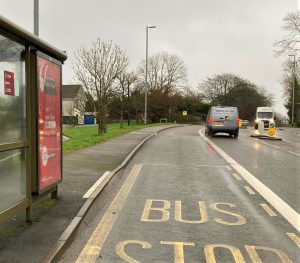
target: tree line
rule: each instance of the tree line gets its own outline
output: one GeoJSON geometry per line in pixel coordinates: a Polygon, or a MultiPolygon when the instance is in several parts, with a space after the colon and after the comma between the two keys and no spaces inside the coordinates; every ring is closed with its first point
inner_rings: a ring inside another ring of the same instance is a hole
{"type": "Polygon", "coordinates": [[[300,13],[298,10],[293,12],[288,12],[283,19],[282,25],[282,29],[285,34],[281,40],[279,40],[274,43],[274,52],[275,56],[281,56],[286,57],[282,66],[282,74],[280,82],[282,87],[283,98],[286,100],[284,105],[287,110],[287,113],[290,121],[294,119],[294,125],[300,126],[300,86],[299,82],[300,72],[298,65],[299,63],[299,59],[298,54],[300,45],[300,13]],[[292,109],[293,105],[293,99],[294,101],[294,112],[292,109]],[[293,119],[292,116],[293,111],[294,113],[293,119]]]}
{"type": "Polygon", "coordinates": [[[148,120],[153,123],[165,118],[172,122],[189,121],[194,121],[198,122],[204,119],[209,108],[213,105],[235,106],[239,108],[240,118],[252,120],[257,106],[271,106],[273,97],[262,88],[250,81],[243,78],[237,74],[227,73],[216,74],[201,81],[198,86],[193,88],[188,85],[186,67],[182,58],[176,54],[163,52],[150,56],[148,60],[147,83],[146,82],[146,60],[141,60],[135,71],[129,71],[129,59],[124,50],[111,41],[105,41],[98,39],[89,46],[81,46],[75,54],[73,66],[76,83],[83,85],[86,96],[86,101],[84,111],[94,113],[97,120],[99,134],[106,132],[106,124],[113,120],[120,120],[120,124],[123,125],[123,120],[127,119],[130,125],[130,119],[134,119],[138,122],[144,122],[145,92],[147,90],[148,106],[148,120]],[[188,112],[188,116],[183,116],[182,111],[188,112]]]}

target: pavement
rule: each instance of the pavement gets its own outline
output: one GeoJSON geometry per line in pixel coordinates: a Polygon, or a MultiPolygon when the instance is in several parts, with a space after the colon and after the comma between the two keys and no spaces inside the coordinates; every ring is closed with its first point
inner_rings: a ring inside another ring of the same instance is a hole
{"type": "MultiPolygon", "coordinates": [[[[16,263],[21,262],[25,262],[32,263],[45,261],[45,256],[49,255],[53,249],[57,251],[57,245],[58,241],[74,221],[74,219],[87,203],[83,196],[98,179],[107,171],[113,171],[121,165],[125,165],[124,160],[131,154],[133,150],[138,151],[137,147],[146,139],[165,129],[176,127],[182,125],[167,125],[163,126],[151,127],[129,133],[106,142],[67,154],[63,156],[63,181],[58,187],[58,199],[53,200],[48,196],[41,198],[34,202],[33,207],[33,221],[29,223],[25,223],[25,211],[19,214],[0,226],[0,263],[12,262],[16,263]]],[[[76,231],[76,228],[71,227],[72,231],[76,231]]]]}

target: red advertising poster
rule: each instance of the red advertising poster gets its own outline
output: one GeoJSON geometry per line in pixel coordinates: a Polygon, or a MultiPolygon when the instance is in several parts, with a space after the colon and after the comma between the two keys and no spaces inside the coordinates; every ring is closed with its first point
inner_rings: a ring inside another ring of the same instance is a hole
{"type": "Polygon", "coordinates": [[[37,56],[38,98],[38,108],[39,112],[38,119],[38,160],[39,192],[42,192],[53,185],[62,179],[61,169],[62,165],[61,146],[61,70],[61,65],[51,62],[43,57],[37,56]]]}
{"type": "Polygon", "coordinates": [[[14,82],[14,73],[12,73],[14,72],[4,71],[4,94],[6,95],[13,96],[15,95],[14,82]]]}

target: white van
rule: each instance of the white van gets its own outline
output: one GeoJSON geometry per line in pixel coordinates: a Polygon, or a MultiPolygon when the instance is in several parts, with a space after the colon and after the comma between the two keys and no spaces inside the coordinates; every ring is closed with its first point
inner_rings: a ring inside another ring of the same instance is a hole
{"type": "Polygon", "coordinates": [[[255,125],[255,129],[258,129],[258,125],[259,121],[263,121],[264,123],[264,128],[268,128],[269,127],[269,123],[270,121],[274,121],[274,112],[272,108],[270,107],[257,107],[256,114],[255,125]]]}

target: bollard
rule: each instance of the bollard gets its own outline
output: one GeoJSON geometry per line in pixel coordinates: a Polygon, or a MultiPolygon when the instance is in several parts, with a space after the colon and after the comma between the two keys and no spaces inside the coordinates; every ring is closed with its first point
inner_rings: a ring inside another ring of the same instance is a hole
{"type": "Polygon", "coordinates": [[[272,120],[269,122],[268,135],[272,137],[276,135],[276,133],[275,122],[272,120]]]}
{"type": "Polygon", "coordinates": [[[258,123],[258,133],[262,135],[264,132],[264,122],[260,120],[258,123]]]}

